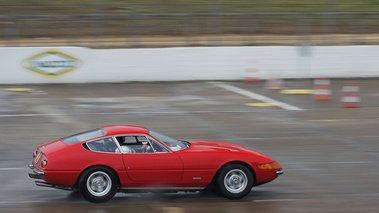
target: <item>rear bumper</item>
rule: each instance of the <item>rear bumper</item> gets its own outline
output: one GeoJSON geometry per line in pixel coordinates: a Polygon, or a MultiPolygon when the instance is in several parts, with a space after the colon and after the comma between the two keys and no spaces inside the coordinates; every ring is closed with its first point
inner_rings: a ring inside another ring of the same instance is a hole
{"type": "Polygon", "coordinates": [[[31,178],[38,179],[42,179],[42,176],[43,178],[45,174],[43,174],[45,173],[35,168],[31,162],[30,164],[29,162],[28,167],[33,170],[33,173],[29,173],[29,177],[31,178]]]}
{"type": "MultiPolygon", "coordinates": [[[[44,181],[35,181],[35,184],[38,186],[53,188],[65,190],[69,190],[70,191],[74,189],[71,187],[61,186],[48,183],[44,181]]],[[[33,170],[33,173],[29,173],[29,177],[35,179],[43,179],[44,175],[45,176],[44,172],[41,171],[35,168],[31,162],[30,164],[29,162],[28,167],[33,170]]]]}

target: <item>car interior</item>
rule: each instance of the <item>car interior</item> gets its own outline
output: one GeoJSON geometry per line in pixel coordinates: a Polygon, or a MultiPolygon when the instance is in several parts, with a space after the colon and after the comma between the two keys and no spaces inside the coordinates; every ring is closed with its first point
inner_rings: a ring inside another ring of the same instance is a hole
{"type": "Polygon", "coordinates": [[[148,153],[163,152],[167,152],[164,148],[159,145],[155,140],[151,139],[150,138],[151,142],[144,136],[120,136],[115,138],[117,139],[117,140],[120,144],[123,153],[148,153]],[[152,142],[153,146],[151,144],[152,142]]]}

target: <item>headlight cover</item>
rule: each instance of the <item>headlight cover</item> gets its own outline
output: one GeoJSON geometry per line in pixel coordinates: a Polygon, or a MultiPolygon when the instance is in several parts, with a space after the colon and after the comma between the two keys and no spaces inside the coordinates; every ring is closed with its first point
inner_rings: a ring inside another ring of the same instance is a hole
{"type": "Polygon", "coordinates": [[[272,162],[270,163],[262,164],[258,165],[258,168],[261,170],[276,169],[282,169],[281,165],[276,162],[272,162]]]}

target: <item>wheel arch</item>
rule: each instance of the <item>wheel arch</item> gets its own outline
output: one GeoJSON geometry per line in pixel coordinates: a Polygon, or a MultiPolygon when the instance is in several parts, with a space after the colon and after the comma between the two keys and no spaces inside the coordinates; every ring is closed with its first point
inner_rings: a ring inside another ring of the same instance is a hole
{"type": "Polygon", "coordinates": [[[253,185],[254,187],[256,184],[256,174],[254,170],[251,165],[243,161],[235,160],[236,161],[232,161],[225,163],[221,166],[219,168],[215,174],[212,180],[211,184],[215,184],[218,176],[219,176],[220,173],[223,169],[224,168],[228,165],[233,164],[238,164],[246,166],[250,171],[253,176],[254,180],[253,185]]]}
{"type": "Polygon", "coordinates": [[[115,176],[117,180],[117,183],[118,187],[121,187],[121,184],[120,179],[118,174],[112,167],[102,164],[95,164],[97,165],[93,165],[89,166],[82,171],[78,177],[75,184],[74,188],[77,189],[78,189],[80,181],[83,176],[84,173],[88,170],[95,167],[103,167],[109,169],[115,176]]]}

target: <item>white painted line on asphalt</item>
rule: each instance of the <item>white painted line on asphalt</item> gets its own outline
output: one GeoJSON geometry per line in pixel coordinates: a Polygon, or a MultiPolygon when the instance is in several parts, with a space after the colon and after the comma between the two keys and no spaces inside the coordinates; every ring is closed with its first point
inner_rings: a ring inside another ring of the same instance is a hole
{"type": "Polygon", "coordinates": [[[37,116],[41,116],[41,114],[3,114],[5,115],[0,115],[0,117],[28,117],[37,116]]]}
{"type": "Polygon", "coordinates": [[[256,200],[252,200],[252,202],[299,202],[318,201],[342,201],[346,202],[346,200],[378,200],[379,198],[379,194],[377,193],[352,193],[354,194],[349,194],[333,199],[328,199],[320,198],[316,199],[312,198],[306,199],[308,198],[304,198],[284,199],[268,199],[256,200]]]}
{"type": "MultiPolygon", "coordinates": [[[[6,114],[0,115],[0,117],[23,117],[44,116],[60,116],[71,115],[75,116],[76,115],[108,115],[135,114],[181,114],[184,112],[189,112],[187,111],[165,111],[167,112],[161,111],[162,112],[156,111],[140,111],[138,112],[103,112],[75,113],[50,113],[30,114],[6,114]]],[[[245,113],[249,111],[190,111],[193,113],[208,113],[212,112],[225,113],[245,113]]]]}
{"type": "Polygon", "coordinates": [[[266,200],[251,200],[254,202],[292,202],[307,201],[314,201],[318,199],[268,199],[266,200]]]}
{"type": "Polygon", "coordinates": [[[324,161],[314,162],[316,161],[309,162],[303,161],[301,162],[284,162],[289,165],[305,164],[303,163],[312,164],[364,164],[375,163],[379,163],[376,161],[330,161],[322,162],[324,161]]]}
{"type": "Polygon", "coordinates": [[[8,205],[11,204],[27,204],[36,203],[47,202],[45,201],[0,201],[0,205],[3,204],[7,205],[8,203],[8,205]]]}
{"type": "Polygon", "coordinates": [[[212,84],[216,86],[227,90],[244,96],[257,100],[267,103],[270,103],[275,105],[283,109],[290,110],[304,110],[304,109],[294,106],[278,101],[262,95],[246,90],[224,83],[220,82],[209,82],[212,84]]]}
{"type": "Polygon", "coordinates": [[[17,170],[26,170],[27,169],[27,165],[25,168],[0,168],[0,171],[4,171],[17,170]]]}
{"type": "MultiPolygon", "coordinates": [[[[135,112],[137,111],[129,112],[102,112],[74,113],[67,113],[63,115],[73,115],[79,116],[77,115],[113,115],[134,114],[183,114],[183,112],[200,113],[207,113],[205,114],[214,113],[247,113],[251,111],[245,110],[247,111],[240,110],[242,111],[226,111],[228,110],[222,111],[224,110],[216,111],[195,111],[197,110],[193,111],[185,110],[187,111],[143,111],[135,112]]],[[[49,113],[41,113],[39,114],[4,114],[0,115],[0,117],[23,117],[44,116],[51,116],[62,115],[64,114],[62,113],[57,113],[53,114],[49,113]]]]}
{"type": "Polygon", "coordinates": [[[333,164],[365,164],[374,163],[378,163],[374,161],[347,161],[345,162],[328,162],[326,163],[333,164]]]}

